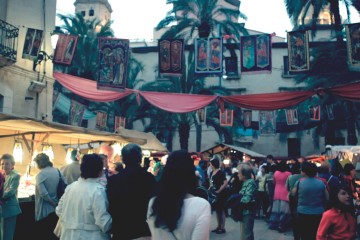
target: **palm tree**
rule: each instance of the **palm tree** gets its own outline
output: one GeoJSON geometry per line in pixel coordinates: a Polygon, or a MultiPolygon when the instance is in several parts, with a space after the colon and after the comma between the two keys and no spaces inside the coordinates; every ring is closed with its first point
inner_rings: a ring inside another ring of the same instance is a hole
{"type": "MultiPolygon", "coordinates": [[[[218,0],[168,0],[167,4],[173,4],[173,8],[168,12],[166,17],[157,24],[156,30],[166,29],[170,24],[177,23],[171,27],[160,37],[163,39],[169,39],[180,38],[185,39],[185,43],[191,43],[193,39],[197,37],[206,38],[210,36],[218,36],[221,34],[234,34],[235,39],[239,40],[241,34],[248,34],[243,24],[236,23],[238,18],[246,19],[246,16],[237,9],[232,9],[223,7],[218,4],[218,0]]],[[[180,79],[171,78],[173,82],[180,81],[179,85],[180,87],[177,92],[186,93],[198,93],[203,86],[203,77],[199,77],[195,75],[194,50],[192,49],[188,51],[188,56],[185,65],[185,58],[183,61],[183,66],[187,65],[187,71],[183,67],[183,73],[180,79]]],[[[188,141],[191,125],[195,123],[196,127],[197,137],[196,151],[200,152],[201,144],[201,125],[194,121],[194,113],[179,114],[179,129],[180,148],[188,150],[188,141]]]]}

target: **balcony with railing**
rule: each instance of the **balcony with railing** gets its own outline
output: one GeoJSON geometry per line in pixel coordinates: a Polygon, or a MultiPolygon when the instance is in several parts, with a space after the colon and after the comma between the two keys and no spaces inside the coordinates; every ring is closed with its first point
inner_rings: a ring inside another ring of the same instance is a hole
{"type": "Polygon", "coordinates": [[[0,19],[0,67],[8,66],[11,65],[16,62],[18,42],[19,28],[16,27],[0,19]]]}

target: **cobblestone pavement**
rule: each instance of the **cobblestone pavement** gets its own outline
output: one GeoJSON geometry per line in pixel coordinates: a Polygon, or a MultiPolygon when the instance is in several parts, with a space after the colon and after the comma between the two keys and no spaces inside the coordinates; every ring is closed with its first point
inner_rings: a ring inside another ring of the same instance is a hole
{"type": "MultiPolygon", "coordinates": [[[[254,232],[255,240],[293,240],[293,235],[291,230],[284,233],[280,233],[274,230],[270,230],[267,223],[262,219],[256,219],[255,221],[254,232]]],[[[221,239],[226,240],[240,240],[240,224],[235,222],[230,218],[226,218],[226,233],[222,234],[210,233],[210,240],[219,240],[221,239]]],[[[211,230],[217,227],[216,221],[216,216],[214,211],[212,215],[211,230]]]]}

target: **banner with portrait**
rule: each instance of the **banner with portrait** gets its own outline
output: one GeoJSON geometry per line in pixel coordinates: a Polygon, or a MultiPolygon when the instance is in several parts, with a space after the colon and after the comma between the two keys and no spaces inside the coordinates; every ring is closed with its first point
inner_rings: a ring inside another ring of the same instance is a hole
{"type": "Polygon", "coordinates": [[[195,117],[198,124],[205,124],[206,122],[206,108],[204,108],[196,110],[196,114],[195,117]]]}
{"type": "Polygon", "coordinates": [[[72,99],[71,100],[69,118],[69,124],[73,126],[81,126],[86,106],[72,99]]]}
{"type": "Polygon", "coordinates": [[[78,36],[62,34],[59,34],[59,36],[54,54],[53,61],[54,63],[67,65],[71,65],[74,54],[76,49],[78,38],[78,36]]]}
{"type": "Polygon", "coordinates": [[[43,37],[43,30],[28,28],[27,31],[25,38],[23,51],[22,56],[22,58],[33,60],[36,60],[39,52],[41,48],[43,37]]]}
{"type": "Polygon", "coordinates": [[[97,81],[97,88],[102,90],[123,91],[124,88],[126,88],[127,78],[127,73],[129,57],[129,39],[122,39],[101,37],[99,40],[99,73],[97,81]]]}
{"type": "Polygon", "coordinates": [[[195,40],[195,73],[213,74],[218,73],[222,73],[223,69],[222,63],[223,59],[222,48],[223,47],[222,42],[222,38],[201,38],[195,40]]]}
{"type": "Polygon", "coordinates": [[[126,118],[124,117],[119,116],[115,116],[115,131],[120,127],[125,128],[126,124],[126,118]]]}
{"type": "Polygon", "coordinates": [[[294,31],[292,32],[288,32],[287,37],[288,45],[289,67],[289,72],[292,73],[299,73],[310,70],[309,51],[309,41],[308,32],[306,31],[294,31]]]}
{"type": "Polygon", "coordinates": [[[238,58],[235,56],[233,57],[225,57],[225,67],[226,75],[227,79],[235,78],[239,78],[238,62],[238,58]]]}
{"type": "Polygon", "coordinates": [[[246,129],[247,128],[251,127],[252,119],[252,111],[250,110],[244,110],[242,111],[243,121],[243,125],[246,129]]]}
{"type": "Polygon", "coordinates": [[[106,129],[107,131],[107,113],[105,112],[99,112],[101,111],[97,112],[96,119],[96,129],[105,131],[106,129]]]}
{"type": "Polygon", "coordinates": [[[327,114],[328,120],[333,120],[335,119],[334,112],[334,108],[333,104],[330,104],[325,106],[327,114]]]}
{"type": "Polygon", "coordinates": [[[259,111],[259,130],[261,135],[272,135],[276,133],[276,124],[275,111],[259,111]]]}
{"type": "Polygon", "coordinates": [[[258,35],[245,36],[241,37],[241,72],[244,73],[248,72],[265,71],[272,71],[271,46],[271,34],[262,34],[258,35]]]}
{"type": "Polygon", "coordinates": [[[298,112],[296,108],[292,108],[294,109],[285,109],[285,113],[287,125],[297,125],[299,123],[298,116],[298,112]]]}
{"type": "Polygon", "coordinates": [[[221,108],[219,111],[220,115],[220,126],[232,126],[233,124],[233,110],[228,109],[224,109],[222,112],[221,108]]]}
{"type": "Polygon", "coordinates": [[[168,40],[164,39],[158,41],[159,65],[159,73],[162,75],[175,75],[180,76],[182,73],[182,65],[184,50],[184,40],[182,39],[176,39],[168,40]]]}
{"type": "Polygon", "coordinates": [[[352,24],[348,24],[346,25],[347,45],[348,59],[348,63],[350,70],[359,71],[360,71],[360,23],[356,23],[352,24]]]}
{"type": "Polygon", "coordinates": [[[317,106],[309,106],[309,114],[310,120],[315,121],[320,121],[321,117],[321,109],[320,105],[315,105],[317,106]]]}

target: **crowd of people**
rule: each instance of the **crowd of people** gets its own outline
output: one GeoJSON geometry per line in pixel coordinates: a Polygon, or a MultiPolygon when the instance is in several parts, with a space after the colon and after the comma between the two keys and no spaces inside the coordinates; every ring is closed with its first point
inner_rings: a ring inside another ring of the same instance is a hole
{"type": "MultiPolygon", "coordinates": [[[[34,159],[40,171],[36,176],[35,215],[37,239],[44,240],[60,239],[69,240],[85,239],[89,240],[114,239],[210,239],[210,233],[225,234],[227,217],[240,222],[240,240],[255,240],[254,229],[255,218],[266,220],[270,229],[282,232],[292,229],[295,240],[356,239],[356,208],[359,201],[355,176],[355,166],[351,163],[330,165],[328,160],[318,166],[302,158],[285,161],[277,161],[270,155],[263,161],[251,161],[250,157],[245,155],[242,161],[226,161],[219,155],[214,155],[208,162],[183,150],[174,151],[160,161],[143,161],[142,150],[137,144],[127,144],[121,151],[121,163],[112,161],[114,153],[110,146],[102,145],[99,150],[99,154],[87,154],[81,157],[78,150],[73,150],[71,154],[72,162],[59,170],[55,168],[47,155],[43,153],[38,154],[34,159]],[[216,214],[217,226],[214,230],[210,229],[212,210],[216,214]],[[62,196],[59,195],[58,187],[61,180],[68,184],[62,196]]],[[[13,155],[5,154],[1,156],[0,188],[3,229],[1,233],[4,240],[13,240],[18,216],[21,212],[17,196],[20,176],[14,169],[15,162],[13,155]]]]}

